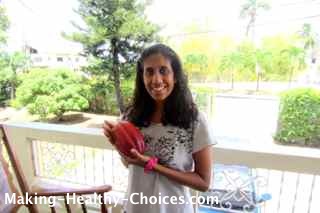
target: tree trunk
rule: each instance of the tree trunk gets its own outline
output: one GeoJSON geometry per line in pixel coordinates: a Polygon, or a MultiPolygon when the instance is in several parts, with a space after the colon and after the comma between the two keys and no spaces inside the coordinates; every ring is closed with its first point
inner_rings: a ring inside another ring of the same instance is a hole
{"type": "Polygon", "coordinates": [[[116,98],[119,109],[121,113],[123,113],[125,109],[123,101],[123,98],[121,93],[120,82],[119,63],[118,54],[117,43],[117,39],[115,38],[111,40],[112,54],[113,60],[112,65],[112,69],[114,84],[114,86],[116,94],[116,98]]]}
{"type": "Polygon", "coordinates": [[[15,97],[16,87],[16,83],[15,82],[11,82],[10,98],[12,101],[15,97]]]}
{"type": "Polygon", "coordinates": [[[260,87],[260,77],[261,75],[259,71],[257,74],[256,90],[257,91],[259,91],[260,87]]]}
{"type": "Polygon", "coordinates": [[[292,81],[293,77],[293,70],[291,70],[289,76],[289,83],[288,87],[291,88],[292,81]]]}
{"type": "MultiPolygon", "coordinates": [[[[16,69],[15,71],[13,67],[12,70],[13,72],[13,76],[10,83],[12,85],[10,85],[11,87],[10,94],[10,98],[12,101],[15,97],[16,88],[17,82],[16,84],[17,80],[17,76],[16,69]]],[[[10,61],[9,65],[11,68],[12,64],[12,60],[10,57],[10,61]]]]}
{"type": "Polygon", "coordinates": [[[249,32],[251,27],[251,23],[250,21],[247,25],[246,30],[246,36],[248,39],[249,35],[249,32]]]}
{"type": "Polygon", "coordinates": [[[234,88],[234,72],[232,72],[231,77],[231,90],[235,89],[234,88]]]}

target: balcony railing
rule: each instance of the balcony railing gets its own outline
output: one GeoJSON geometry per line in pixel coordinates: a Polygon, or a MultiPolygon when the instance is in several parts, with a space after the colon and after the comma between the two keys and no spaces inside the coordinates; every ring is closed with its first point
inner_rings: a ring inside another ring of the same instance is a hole
{"type": "MultiPolygon", "coordinates": [[[[29,182],[35,184],[46,181],[53,180],[62,183],[73,183],[89,185],[111,184],[115,191],[124,192],[127,185],[127,171],[121,163],[119,157],[111,145],[107,142],[100,129],[38,123],[8,123],[8,135],[13,144],[19,158],[22,163],[24,172],[29,182]]],[[[245,165],[253,169],[254,179],[259,180],[263,179],[263,184],[258,184],[257,193],[263,193],[267,192],[272,195],[272,199],[264,203],[261,207],[262,212],[273,213],[314,213],[319,212],[320,190],[320,149],[286,147],[275,144],[254,146],[250,144],[238,144],[224,143],[222,138],[218,138],[218,144],[214,148],[214,163],[245,165]]],[[[118,208],[113,211],[118,212],[118,208]]]]}

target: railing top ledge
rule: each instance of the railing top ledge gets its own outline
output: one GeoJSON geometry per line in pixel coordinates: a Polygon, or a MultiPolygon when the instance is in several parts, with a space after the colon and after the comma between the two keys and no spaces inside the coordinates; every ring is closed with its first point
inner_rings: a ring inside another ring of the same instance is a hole
{"type": "Polygon", "coordinates": [[[318,148],[300,147],[281,145],[275,144],[272,142],[264,143],[266,142],[262,140],[260,144],[255,144],[249,143],[247,144],[242,142],[237,144],[238,143],[223,143],[222,141],[220,144],[218,139],[218,143],[215,148],[218,149],[225,149],[239,151],[244,151],[249,153],[264,154],[271,154],[275,156],[277,155],[286,156],[293,156],[300,157],[313,158],[319,160],[320,160],[320,149],[318,148]]]}
{"type": "MultiPolygon", "coordinates": [[[[218,150],[241,151],[249,153],[264,154],[279,155],[312,158],[320,160],[320,149],[315,148],[295,147],[281,145],[270,143],[265,143],[265,141],[261,141],[258,145],[250,143],[247,144],[242,142],[240,143],[223,143],[218,140],[218,144],[214,148],[218,150]]],[[[90,128],[74,126],[54,124],[41,123],[37,122],[6,122],[5,125],[9,128],[22,129],[26,130],[41,131],[56,133],[69,134],[75,134],[82,135],[93,136],[97,137],[104,136],[101,128],[90,128]]]]}
{"type": "Polygon", "coordinates": [[[99,136],[103,136],[103,134],[102,129],[98,128],[91,128],[74,126],[68,125],[52,124],[36,122],[7,122],[2,124],[5,125],[9,128],[27,129],[32,130],[40,131],[55,132],[68,133],[79,134],[92,135],[99,136]]]}
{"type": "MultiPolygon", "coordinates": [[[[223,141],[218,140],[218,144],[214,148],[214,159],[218,162],[233,164],[237,163],[247,165],[253,168],[263,168],[299,172],[304,172],[314,174],[320,174],[319,163],[320,165],[320,149],[282,146],[280,145],[270,143],[268,144],[261,140],[258,145],[251,143],[223,143],[223,141]]],[[[20,138],[20,142],[26,141],[25,138],[33,138],[41,140],[54,141],[62,143],[87,146],[94,148],[113,149],[113,148],[106,140],[101,128],[88,128],[64,125],[29,122],[19,123],[7,122],[5,124],[7,128],[12,130],[11,137],[20,138]]],[[[24,143],[15,143],[19,145],[24,143]]]]}

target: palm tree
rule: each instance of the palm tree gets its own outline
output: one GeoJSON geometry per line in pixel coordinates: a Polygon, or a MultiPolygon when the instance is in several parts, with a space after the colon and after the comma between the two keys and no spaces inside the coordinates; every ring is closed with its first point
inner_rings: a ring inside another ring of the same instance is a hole
{"type": "Polygon", "coordinates": [[[191,53],[193,54],[189,54],[185,57],[184,58],[184,64],[188,71],[191,77],[193,77],[193,75],[197,77],[201,77],[205,76],[206,72],[208,69],[208,59],[206,55],[205,54],[191,53]]]}
{"type": "Polygon", "coordinates": [[[303,41],[303,44],[304,50],[312,52],[311,53],[311,55],[310,55],[312,63],[315,63],[316,57],[315,55],[316,51],[317,48],[320,42],[320,40],[319,35],[315,32],[314,31],[309,23],[304,23],[301,30],[297,32],[299,33],[298,34],[303,41]]]}
{"type": "Polygon", "coordinates": [[[288,58],[290,66],[289,79],[289,86],[290,88],[293,78],[295,72],[301,70],[305,65],[305,50],[301,48],[295,46],[291,46],[281,52],[283,53],[281,54],[286,54],[288,58]]]}
{"type": "Polygon", "coordinates": [[[272,51],[262,47],[258,48],[256,48],[254,54],[255,58],[256,78],[256,91],[259,91],[260,87],[260,81],[264,80],[262,78],[263,74],[266,74],[267,70],[270,70],[271,62],[274,60],[272,51]]]}
{"type": "Polygon", "coordinates": [[[234,80],[235,72],[236,72],[242,69],[243,65],[242,61],[243,59],[243,58],[240,51],[238,49],[234,51],[227,54],[222,57],[221,63],[219,68],[221,72],[225,71],[230,72],[231,78],[231,90],[235,89],[234,88],[234,80]]]}
{"type": "MultiPolygon", "coordinates": [[[[246,27],[246,35],[248,38],[250,30],[254,31],[255,22],[259,12],[263,10],[268,10],[271,8],[269,4],[266,1],[262,0],[246,0],[246,2],[245,3],[241,5],[240,16],[242,18],[247,18],[249,19],[248,23],[246,27]]],[[[254,33],[255,32],[251,33],[254,34],[254,33]]]]}

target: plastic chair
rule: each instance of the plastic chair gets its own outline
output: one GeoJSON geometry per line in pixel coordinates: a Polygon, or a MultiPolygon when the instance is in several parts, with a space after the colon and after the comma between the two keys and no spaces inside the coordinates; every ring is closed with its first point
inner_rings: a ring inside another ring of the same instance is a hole
{"type": "Polygon", "coordinates": [[[214,169],[214,176],[213,187],[205,193],[201,193],[200,196],[204,197],[206,201],[204,205],[200,206],[198,213],[241,213],[245,212],[260,213],[260,204],[266,201],[271,199],[271,195],[267,194],[257,195],[256,190],[257,187],[256,182],[261,182],[261,177],[254,177],[252,174],[251,169],[245,166],[231,165],[215,164],[214,169]]]}

